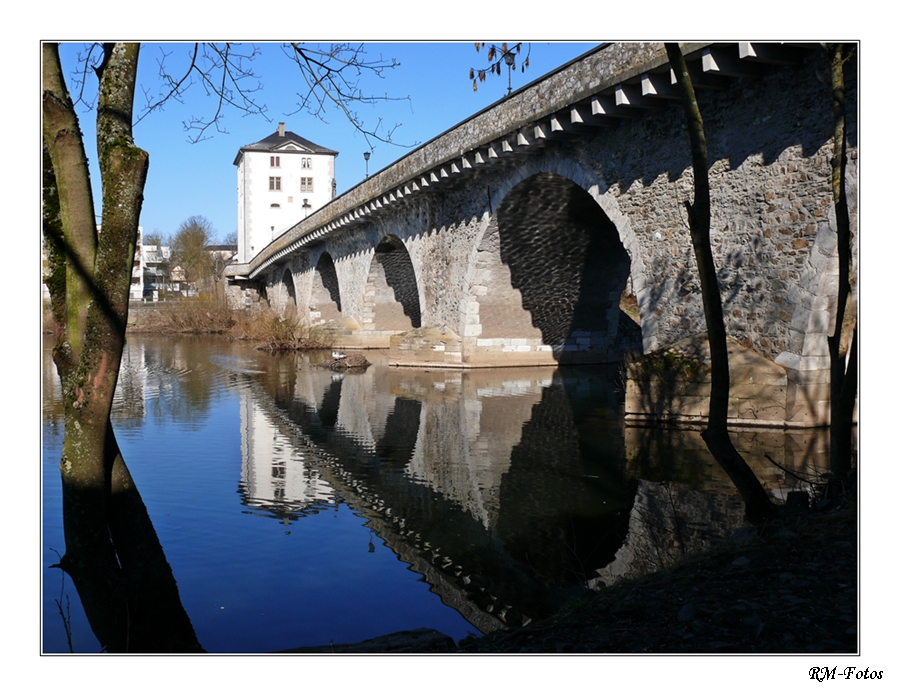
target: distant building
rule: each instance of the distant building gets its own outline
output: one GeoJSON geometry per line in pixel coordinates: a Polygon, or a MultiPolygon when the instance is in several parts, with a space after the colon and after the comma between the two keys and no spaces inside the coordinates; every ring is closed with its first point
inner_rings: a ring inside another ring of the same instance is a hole
{"type": "Polygon", "coordinates": [[[144,245],[141,249],[141,253],[144,275],[144,296],[149,299],[158,300],[161,294],[165,297],[180,289],[177,283],[173,284],[170,260],[171,256],[170,247],[162,245],[144,245]]]}
{"type": "Polygon", "coordinates": [[[261,141],[242,147],[234,160],[237,170],[238,192],[238,244],[237,263],[246,263],[283,232],[333,199],[336,194],[335,159],[339,152],[319,146],[284,128],[285,123],[279,123],[278,130],[261,141]]]}
{"type": "MultiPolygon", "coordinates": [[[[143,238],[143,228],[139,225],[129,290],[129,299],[141,300],[144,292],[144,277],[143,238]]],[[[44,301],[49,302],[50,296],[46,281],[50,273],[49,258],[49,253],[46,245],[46,241],[42,234],[42,297],[44,301]]],[[[97,229],[98,234],[102,231],[98,224],[97,229]]]]}

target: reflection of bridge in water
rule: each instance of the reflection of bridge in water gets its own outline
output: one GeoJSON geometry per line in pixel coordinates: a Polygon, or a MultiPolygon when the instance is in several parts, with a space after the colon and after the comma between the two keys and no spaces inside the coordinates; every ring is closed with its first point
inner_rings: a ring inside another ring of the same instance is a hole
{"type": "MultiPolygon", "coordinates": [[[[727,534],[741,523],[739,506],[725,481],[710,495],[678,493],[682,514],[672,516],[672,488],[633,479],[626,464],[626,439],[619,422],[614,372],[597,368],[582,371],[529,368],[464,372],[454,371],[390,370],[377,365],[360,374],[343,374],[315,368],[294,355],[272,359],[266,373],[251,381],[253,405],[247,402],[246,414],[255,409],[256,433],[263,432],[262,421],[271,422],[273,447],[245,448],[243,486],[248,504],[267,508],[285,519],[320,509],[324,504],[339,498],[368,519],[367,525],[449,605],[482,631],[524,623],[558,609],[561,602],[602,579],[605,583],[638,570],[637,555],[647,555],[648,543],[670,551],[684,540],[694,548],[727,534]]],[[[634,430],[628,436],[628,450],[635,456],[634,430]]]]}

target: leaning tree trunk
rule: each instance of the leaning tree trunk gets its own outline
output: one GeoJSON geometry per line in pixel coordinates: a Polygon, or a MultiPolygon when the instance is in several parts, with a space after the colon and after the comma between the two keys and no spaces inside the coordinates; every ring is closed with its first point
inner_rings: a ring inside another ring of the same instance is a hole
{"type": "Polygon", "coordinates": [[[848,477],[852,463],[852,439],[853,417],[858,385],[857,344],[858,323],[852,300],[850,282],[852,236],[848,203],[846,195],[846,164],[847,160],[844,64],[851,57],[845,53],[847,47],[842,44],[828,44],[826,48],[830,64],[832,85],[832,103],[834,123],[834,150],[832,158],[831,185],[837,224],[838,276],[838,293],[833,334],[829,336],[831,424],[830,429],[830,456],[832,473],[842,482],[848,477]]]}
{"type": "Polygon", "coordinates": [[[733,481],[744,502],[748,519],[755,525],[775,515],[777,509],[753,472],[734,447],[729,434],[727,422],[730,384],[726,333],[721,299],[710,242],[711,209],[707,151],[702,117],[684,57],[677,43],[666,43],[666,50],[675,75],[686,117],[691,146],[694,184],[694,202],[686,201],[692,244],[697,264],[711,356],[711,386],[708,423],[703,437],[712,455],[733,481]]]}
{"type": "Polygon", "coordinates": [[[96,71],[99,81],[97,113],[98,152],[103,194],[102,234],[96,230],[88,164],[77,116],[65,84],[57,44],[44,44],[42,72],[43,139],[50,165],[45,168],[44,229],[51,265],[48,286],[58,330],[54,357],[62,388],[65,427],[61,465],[66,551],[59,565],[71,575],[95,634],[108,652],[201,650],[177,595],[177,588],[154,531],[116,443],[109,417],[124,345],[130,281],[149,155],[134,145],[132,137],[132,110],[139,44],[111,44],[104,47],[104,61],[96,71]]]}

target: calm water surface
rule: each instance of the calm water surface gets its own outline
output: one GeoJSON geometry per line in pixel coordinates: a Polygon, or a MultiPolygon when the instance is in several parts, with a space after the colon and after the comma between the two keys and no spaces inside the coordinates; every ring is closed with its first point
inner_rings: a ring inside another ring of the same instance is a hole
{"type": "MultiPolygon", "coordinates": [[[[295,647],[359,641],[400,630],[429,627],[458,639],[542,618],[591,588],[657,569],[681,554],[713,544],[742,524],[742,507],[729,482],[709,458],[697,433],[622,427],[617,367],[456,371],[389,368],[377,353],[369,357],[375,364],[362,374],[342,374],[317,366],[327,355],[269,355],[242,344],[218,339],[129,337],[113,417],[122,452],[141,491],[201,644],[210,652],[265,652],[295,647]]],[[[100,651],[70,580],[52,566],[64,549],[58,467],[62,440],[61,405],[48,345],[44,349],[43,454],[43,652],[69,652],[65,623],[70,624],[74,652],[100,651]]],[[[767,464],[766,454],[790,469],[806,472],[825,465],[823,435],[755,432],[737,435],[737,444],[776,496],[797,487],[797,479],[767,464]]]]}

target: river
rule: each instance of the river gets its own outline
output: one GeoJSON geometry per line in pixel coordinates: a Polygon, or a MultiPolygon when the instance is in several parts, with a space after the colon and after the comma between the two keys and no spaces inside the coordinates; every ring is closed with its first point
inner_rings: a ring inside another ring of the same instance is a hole
{"type": "MultiPolygon", "coordinates": [[[[266,354],[244,343],[218,338],[129,336],[112,417],[123,455],[139,487],[179,587],[181,599],[204,649],[214,653],[260,653],[306,646],[355,642],[401,630],[431,627],[458,639],[543,618],[590,589],[660,568],[685,553],[708,547],[743,525],[740,498],[707,453],[697,431],[624,427],[621,417],[622,392],[618,366],[471,370],[393,368],[375,351],[365,372],[343,373],[322,366],[330,354],[266,354]]],[[[62,407],[48,345],[43,352],[42,504],[43,652],[70,652],[90,653],[100,651],[69,578],[52,566],[64,549],[59,462],[62,439],[62,407]]],[[[735,433],[736,444],[775,497],[783,498],[826,469],[827,435],[820,431],[755,431],[735,433]]]]}

